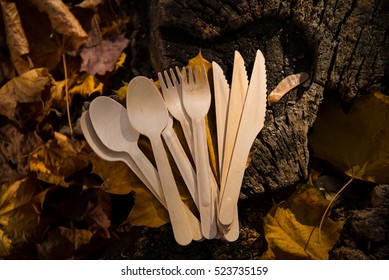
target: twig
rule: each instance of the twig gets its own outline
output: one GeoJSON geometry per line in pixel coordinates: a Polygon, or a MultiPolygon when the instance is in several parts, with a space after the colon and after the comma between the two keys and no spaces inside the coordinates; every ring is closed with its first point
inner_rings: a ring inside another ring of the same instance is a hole
{"type": "Polygon", "coordinates": [[[351,178],[335,195],[333,199],[331,200],[326,209],[323,215],[322,216],[319,227],[318,237],[318,241],[321,242],[321,232],[322,226],[324,222],[324,220],[332,204],[336,199],[341,192],[353,181],[353,178],[351,178]]]}

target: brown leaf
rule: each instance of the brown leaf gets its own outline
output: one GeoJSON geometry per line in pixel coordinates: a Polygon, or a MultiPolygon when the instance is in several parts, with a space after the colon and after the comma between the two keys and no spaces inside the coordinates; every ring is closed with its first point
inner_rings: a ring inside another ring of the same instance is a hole
{"type": "Polygon", "coordinates": [[[45,12],[49,17],[53,27],[58,33],[72,37],[72,36],[79,37],[86,37],[86,33],[81,26],[78,21],[70,11],[66,5],[60,0],[28,0],[32,3],[42,12],[45,12]]]}
{"type": "Polygon", "coordinates": [[[48,233],[47,238],[41,243],[37,245],[38,254],[40,259],[69,259],[74,257],[79,249],[90,242],[94,234],[91,231],[82,229],[71,229],[61,226],[48,233]]]}
{"type": "Polygon", "coordinates": [[[99,44],[92,47],[86,47],[82,48],[81,53],[82,62],[80,71],[85,71],[92,75],[98,74],[103,75],[107,72],[113,71],[115,69],[115,65],[119,58],[122,52],[127,46],[129,44],[129,40],[125,38],[123,34],[109,39],[103,39],[99,44]]]}
{"type": "Polygon", "coordinates": [[[41,92],[43,91],[44,87],[48,85],[51,79],[51,77],[46,68],[40,68],[38,69],[31,70],[19,76],[14,78],[4,85],[0,90],[0,115],[4,115],[11,119],[15,119],[14,117],[16,109],[18,103],[30,103],[42,100],[41,99],[41,92]]]}
{"type": "Polygon", "coordinates": [[[41,191],[41,187],[35,180],[28,177],[10,184],[3,184],[0,188],[0,256],[4,256],[9,254],[20,246],[28,242],[30,238],[32,238],[34,231],[38,226],[38,215],[34,210],[31,200],[37,193],[41,191]]]}
{"type": "Polygon", "coordinates": [[[88,166],[88,162],[85,160],[79,154],[86,143],[85,141],[73,141],[66,136],[55,131],[54,135],[54,139],[49,140],[43,147],[31,155],[30,160],[30,170],[36,172],[38,179],[56,185],[67,187],[71,182],[66,181],[70,176],[88,166]]]}
{"type": "Polygon", "coordinates": [[[29,54],[29,45],[23,28],[21,22],[18,10],[15,3],[10,3],[1,1],[0,3],[2,11],[5,28],[7,39],[7,43],[11,56],[12,61],[15,68],[19,74],[21,74],[31,69],[33,66],[31,62],[28,58],[22,56],[29,54]]]}
{"type": "Polygon", "coordinates": [[[23,132],[14,124],[9,121],[8,123],[1,126],[0,129],[0,168],[2,176],[0,176],[0,184],[7,183],[11,183],[17,180],[19,180],[27,176],[29,171],[28,155],[44,143],[35,131],[31,132],[23,132]]]}
{"type": "Polygon", "coordinates": [[[95,9],[98,5],[102,4],[102,0],[85,0],[80,3],[76,5],[77,7],[89,9],[95,9]]]}
{"type": "Polygon", "coordinates": [[[55,32],[53,35],[53,29],[47,16],[39,11],[37,7],[33,6],[27,1],[18,1],[17,4],[23,27],[29,43],[29,47],[30,51],[28,56],[33,62],[34,66],[38,68],[43,67],[48,68],[49,72],[57,66],[61,59],[62,52],[60,43],[61,41],[59,37],[55,32]]]}
{"type": "Polygon", "coordinates": [[[313,132],[308,139],[313,151],[313,155],[323,160],[327,161],[352,178],[383,184],[389,183],[389,121],[389,97],[379,92],[373,94],[363,95],[357,98],[349,112],[344,113],[336,97],[329,96],[323,100],[315,122],[313,132]]]}
{"type": "Polygon", "coordinates": [[[68,37],[71,41],[69,45],[69,50],[73,52],[73,51],[77,51],[80,46],[86,41],[87,35],[81,25],[65,4],[60,0],[28,0],[32,3],[42,12],[46,13],[49,17],[52,27],[55,31],[68,37]]]}
{"type": "Polygon", "coordinates": [[[132,191],[135,192],[136,198],[135,204],[131,211],[129,216],[126,222],[132,225],[154,227],[158,227],[168,222],[169,218],[167,211],[129,168],[128,166],[121,162],[110,162],[102,160],[96,154],[92,153],[89,156],[93,166],[93,172],[101,177],[104,181],[103,190],[110,193],[119,194],[126,194],[132,191]]]}

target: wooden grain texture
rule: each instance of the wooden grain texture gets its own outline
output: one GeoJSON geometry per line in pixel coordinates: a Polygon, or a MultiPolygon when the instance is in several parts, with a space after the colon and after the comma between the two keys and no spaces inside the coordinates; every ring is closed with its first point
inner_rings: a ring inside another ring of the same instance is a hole
{"type": "Polygon", "coordinates": [[[254,145],[255,153],[252,163],[246,172],[242,190],[244,194],[249,195],[292,185],[307,178],[308,172],[307,168],[309,157],[307,134],[316,117],[317,110],[324,93],[328,91],[336,91],[345,105],[350,104],[355,96],[359,93],[377,90],[388,79],[389,19],[389,3],[383,0],[307,1],[254,0],[234,1],[220,0],[206,1],[152,0],[150,13],[151,27],[151,59],[157,71],[176,65],[183,65],[201,49],[205,58],[218,63],[226,73],[227,80],[231,80],[234,50],[238,50],[244,57],[249,74],[252,67],[256,50],[260,48],[266,59],[266,63],[269,93],[285,76],[301,72],[307,72],[311,78],[309,87],[298,87],[279,103],[272,107],[268,107],[265,126],[254,145]]]}

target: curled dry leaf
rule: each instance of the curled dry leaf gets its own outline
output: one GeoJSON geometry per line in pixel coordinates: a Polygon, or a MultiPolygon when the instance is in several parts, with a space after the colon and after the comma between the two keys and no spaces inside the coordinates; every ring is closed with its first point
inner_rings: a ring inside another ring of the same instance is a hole
{"type": "Polygon", "coordinates": [[[96,8],[99,5],[103,3],[103,1],[101,0],[85,0],[75,6],[82,8],[91,9],[92,9],[92,10],[96,8]]]}
{"type": "Polygon", "coordinates": [[[285,94],[294,88],[303,83],[309,79],[309,75],[304,72],[296,74],[290,75],[283,79],[269,95],[268,97],[268,101],[269,105],[273,105],[279,101],[285,94]]]}
{"type": "Polygon", "coordinates": [[[53,29],[60,34],[67,36],[71,41],[67,46],[70,52],[77,51],[80,46],[85,43],[87,37],[86,33],[79,22],[64,3],[60,0],[28,0],[32,3],[42,12],[46,13],[48,15],[53,29]]]}
{"type": "Polygon", "coordinates": [[[23,28],[21,22],[19,13],[15,3],[10,3],[2,1],[0,3],[2,11],[3,18],[5,29],[7,41],[7,45],[9,49],[11,55],[11,59],[15,68],[19,74],[21,74],[31,69],[33,65],[29,59],[23,56],[27,55],[29,52],[29,45],[23,28]]]}
{"type": "Polygon", "coordinates": [[[87,37],[85,32],[78,21],[70,11],[66,5],[60,0],[28,0],[32,3],[42,12],[45,12],[49,17],[53,27],[58,33],[72,37],[72,36],[79,37],[87,37]]]}
{"type": "Polygon", "coordinates": [[[4,85],[0,90],[0,114],[5,116],[12,120],[16,119],[15,118],[16,108],[19,103],[30,103],[42,100],[41,99],[41,94],[45,87],[49,84],[51,80],[51,76],[46,68],[40,68],[31,70],[19,76],[14,78],[4,85]]]}

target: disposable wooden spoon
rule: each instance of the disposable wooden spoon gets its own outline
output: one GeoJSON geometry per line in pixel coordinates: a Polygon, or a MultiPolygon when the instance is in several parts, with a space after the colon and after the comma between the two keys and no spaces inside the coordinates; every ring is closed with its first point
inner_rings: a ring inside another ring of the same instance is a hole
{"type": "MultiPolygon", "coordinates": [[[[127,112],[122,105],[110,98],[106,97],[98,97],[90,104],[90,116],[92,127],[96,132],[96,135],[106,147],[113,151],[128,154],[132,157],[125,161],[130,167],[145,184],[149,189],[166,208],[167,205],[163,191],[158,173],[152,164],[139,148],[137,142],[140,135],[131,125],[128,119],[127,112]]],[[[198,240],[202,239],[199,221],[187,207],[180,201],[184,208],[190,222],[193,235],[193,240],[198,240]]]]}
{"type": "Polygon", "coordinates": [[[140,136],[139,132],[134,129],[128,120],[127,111],[121,104],[110,98],[105,96],[101,96],[93,100],[90,105],[89,112],[90,120],[97,135],[104,145],[110,149],[117,152],[128,152],[133,160],[146,177],[148,177],[155,172],[155,168],[141,150],[138,145],[138,140],[140,136]]]}
{"type": "MultiPolygon", "coordinates": [[[[107,161],[121,161],[131,168],[131,169],[135,174],[149,189],[153,194],[155,196],[160,200],[161,204],[164,204],[164,198],[159,196],[157,191],[152,187],[151,187],[149,182],[146,178],[133,160],[130,155],[124,152],[116,152],[106,147],[101,141],[94,130],[92,124],[90,120],[89,111],[85,111],[82,115],[80,119],[81,128],[84,136],[87,142],[94,152],[101,158],[107,161]]],[[[126,194],[130,192],[130,189],[126,189],[119,193],[122,194],[126,194]]]]}
{"type": "Polygon", "coordinates": [[[127,95],[127,107],[128,117],[133,127],[141,133],[149,138],[153,151],[166,203],[176,242],[182,245],[186,245],[190,243],[192,239],[192,233],[189,222],[182,203],[176,184],[163,144],[161,137],[162,132],[168,124],[168,112],[161,95],[158,90],[148,78],[142,76],[138,76],[131,80],[128,86],[127,95]]]}

